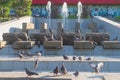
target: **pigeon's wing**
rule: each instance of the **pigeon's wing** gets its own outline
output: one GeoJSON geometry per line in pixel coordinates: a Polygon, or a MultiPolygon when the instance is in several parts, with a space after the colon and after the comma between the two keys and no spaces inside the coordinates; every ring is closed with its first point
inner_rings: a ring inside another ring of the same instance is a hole
{"type": "Polygon", "coordinates": [[[103,67],[104,63],[102,62],[98,63],[98,67],[97,65],[98,69],[101,69],[103,67]]]}
{"type": "Polygon", "coordinates": [[[96,64],[92,63],[90,63],[90,67],[92,68],[96,68],[96,64]]]}
{"type": "Polygon", "coordinates": [[[26,73],[29,75],[40,75],[38,73],[27,70],[26,73]]]}

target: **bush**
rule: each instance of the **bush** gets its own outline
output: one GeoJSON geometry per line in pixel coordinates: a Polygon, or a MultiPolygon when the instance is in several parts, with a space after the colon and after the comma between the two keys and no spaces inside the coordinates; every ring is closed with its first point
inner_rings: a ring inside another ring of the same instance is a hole
{"type": "Polygon", "coordinates": [[[120,16],[116,16],[115,19],[118,21],[120,21],[120,16]]]}

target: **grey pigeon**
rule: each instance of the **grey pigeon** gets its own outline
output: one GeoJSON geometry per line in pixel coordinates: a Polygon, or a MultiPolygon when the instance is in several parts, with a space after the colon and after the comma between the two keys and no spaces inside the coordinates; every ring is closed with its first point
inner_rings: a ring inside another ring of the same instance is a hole
{"type": "Polygon", "coordinates": [[[38,73],[34,72],[31,71],[26,68],[25,67],[26,73],[28,76],[36,75],[40,75],[38,73]]]}
{"type": "Polygon", "coordinates": [[[79,75],[79,71],[76,71],[76,72],[72,74],[76,77],[79,75]]]}
{"type": "Polygon", "coordinates": [[[82,60],[82,57],[80,56],[77,58],[80,60],[82,60]]]}
{"type": "Polygon", "coordinates": [[[37,69],[39,64],[39,59],[38,57],[35,61],[34,68],[37,69]]]}
{"type": "Polygon", "coordinates": [[[64,63],[63,63],[61,68],[60,69],[61,74],[67,74],[67,70],[65,66],[64,67],[64,63]]]}
{"type": "Polygon", "coordinates": [[[105,63],[101,62],[97,64],[91,63],[90,62],[90,67],[94,69],[96,73],[100,72],[100,71],[104,64],[105,63]]]}
{"type": "Polygon", "coordinates": [[[24,56],[22,52],[19,52],[18,55],[20,59],[24,58],[24,56]]]}
{"type": "Polygon", "coordinates": [[[53,72],[56,76],[59,72],[59,69],[57,65],[56,67],[53,71],[53,72]]]}
{"type": "Polygon", "coordinates": [[[69,58],[65,55],[63,55],[64,60],[68,60],[69,58]]]}

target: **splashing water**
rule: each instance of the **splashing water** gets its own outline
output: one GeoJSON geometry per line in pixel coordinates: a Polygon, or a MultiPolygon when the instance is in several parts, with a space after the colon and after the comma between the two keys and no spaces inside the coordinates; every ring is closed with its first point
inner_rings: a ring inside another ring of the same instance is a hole
{"type": "Polygon", "coordinates": [[[65,27],[67,21],[66,20],[68,16],[68,11],[67,4],[68,3],[64,2],[62,8],[61,14],[63,18],[63,23],[65,27]]]}
{"type": "Polygon", "coordinates": [[[79,1],[77,5],[78,5],[78,10],[77,14],[78,18],[78,22],[82,21],[81,20],[82,9],[82,5],[80,1],[79,1]]]}
{"type": "Polygon", "coordinates": [[[51,25],[51,1],[48,1],[47,6],[46,4],[46,8],[48,15],[47,19],[48,17],[48,26],[50,29],[51,25]]]}

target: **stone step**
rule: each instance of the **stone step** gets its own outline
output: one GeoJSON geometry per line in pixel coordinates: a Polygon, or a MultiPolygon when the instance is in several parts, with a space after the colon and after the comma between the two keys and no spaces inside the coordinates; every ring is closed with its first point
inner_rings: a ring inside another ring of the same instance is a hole
{"type": "Polygon", "coordinates": [[[30,70],[45,71],[53,71],[53,70],[57,65],[60,69],[61,66],[63,62],[64,63],[68,71],[73,71],[77,70],[82,71],[87,71],[89,72],[94,70],[91,68],[89,63],[93,62],[96,63],[103,62],[104,64],[103,68],[100,70],[103,72],[120,72],[120,67],[119,69],[120,63],[120,58],[118,57],[96,57],[91,60],[84,60],[82,61],[77,59],[74,61],[72,60],[72,56],[67,56],[71,59],[67,60],[64,60],[62,56],[45,56],[39,57],[39,61],[38,68],[36,69],[34,68],[35,60],[36,57],[31,58],[27,57],[26,57],[23,59],[21,59],[17,57],[12,57],[8,56],[8,57],[1,56],[0,59],[0,71],[23,71],[26,67],[32,69],[30,70]],[[114,68],[115,67],[117,68],[114,68]]]}

